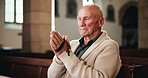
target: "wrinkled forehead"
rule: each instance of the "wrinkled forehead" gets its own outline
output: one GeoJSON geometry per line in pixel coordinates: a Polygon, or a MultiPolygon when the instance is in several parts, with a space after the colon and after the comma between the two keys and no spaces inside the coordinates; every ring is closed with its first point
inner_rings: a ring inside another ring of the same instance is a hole
{"type": "Polygon", "coordinates": [[[93,16],[94,15],[92,11],[88,9],[82,9],[78,12],[78,16],[93,16]]]}
{"type": "Polygon", "coordinates": [[[103,17],[101,9],[97,6],[95,5],[86,5],[88,6],[84,6],[79,10],[78,15],[78,16],[81,15],[87,15],[96,16],[103,17]]]}

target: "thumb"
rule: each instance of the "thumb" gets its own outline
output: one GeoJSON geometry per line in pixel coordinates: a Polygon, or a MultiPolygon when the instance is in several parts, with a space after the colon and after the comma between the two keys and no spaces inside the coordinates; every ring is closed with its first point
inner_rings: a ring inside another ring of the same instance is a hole
{"type": "Polygon", "coordinates": [[[68,40],[68,36],[64,36],[66,35],[62,36],[63,39],[68,40]]]}

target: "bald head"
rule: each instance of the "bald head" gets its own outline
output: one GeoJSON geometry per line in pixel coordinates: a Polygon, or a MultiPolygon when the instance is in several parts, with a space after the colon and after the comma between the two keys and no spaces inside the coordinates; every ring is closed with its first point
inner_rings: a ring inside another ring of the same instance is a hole
{"type": "Polygon", "coordinates": [[[89,11],[94,15],[98,16],[100,18],[104,17],[103,16],[103,14],[101,8],[96,5],[92,4],[90,5],[86,5],[82,7],[79,11],[80,13],[81,10],[85,10],[89,11]]]}
{"type": "Polygon", "coordinates": [[[89,39],[93,39],[94,38],[100,33],[101,33],[101,27],[103,26],[104,22],[103,13],[102,15],[102,10],[100,9],[101,8],[95,5],[87,5],[85,6],[84,6],[79,10],[77,18],[78,22],[78,26],[80,34],[84,37],[89,39]]]}

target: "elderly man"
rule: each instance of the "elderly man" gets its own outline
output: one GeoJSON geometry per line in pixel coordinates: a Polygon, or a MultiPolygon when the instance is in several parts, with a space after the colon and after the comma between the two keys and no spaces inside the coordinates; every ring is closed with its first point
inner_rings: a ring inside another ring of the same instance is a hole
{"type": "Polygon", "coordinates": [[[69,42],[66,36],[62,36],[56,31],[51,31],[51,36],[50,34],[51,41],[50,39],[50,44],[55,54],[53,61],[51,65],[48,70],[48,78],[115,78],[119,71],[121,66],[121,63],[119,53],[119,47],[117,43],[113,40],[109,38],[106,31],[100,29],[103,25],[105,20],[104,21],[103,15],[101,10],[98,6],[94,5],[87,5],[85,6],[84,6],[79,10],[77,18],[78,22],[78,26],[79,32],[82,37],[81,38],[77,40],[72,40],[69,45],[69,42]]]}

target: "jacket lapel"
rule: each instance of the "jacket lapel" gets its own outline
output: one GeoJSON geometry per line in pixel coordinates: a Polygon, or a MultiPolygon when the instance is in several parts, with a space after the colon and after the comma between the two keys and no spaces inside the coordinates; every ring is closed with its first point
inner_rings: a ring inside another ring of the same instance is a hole
{"type": "Polygon", "coordinates": [[[75,52],[79,45],[80,45],[79,40],[75,40],[74,44],[73,45],[72,47],[71,45],[72,52],[75,52]]]}
{"type": "Polygon", "coordinates": [[[88,55],[92,52],[93,52],[94,49],[101,44],[104,40],[109,39],[109,37],[108,37],[106,32],[103,31],[103,34],[91,45],[81,57],[81,59],[83,59],[87,58],[88,55]]]}

